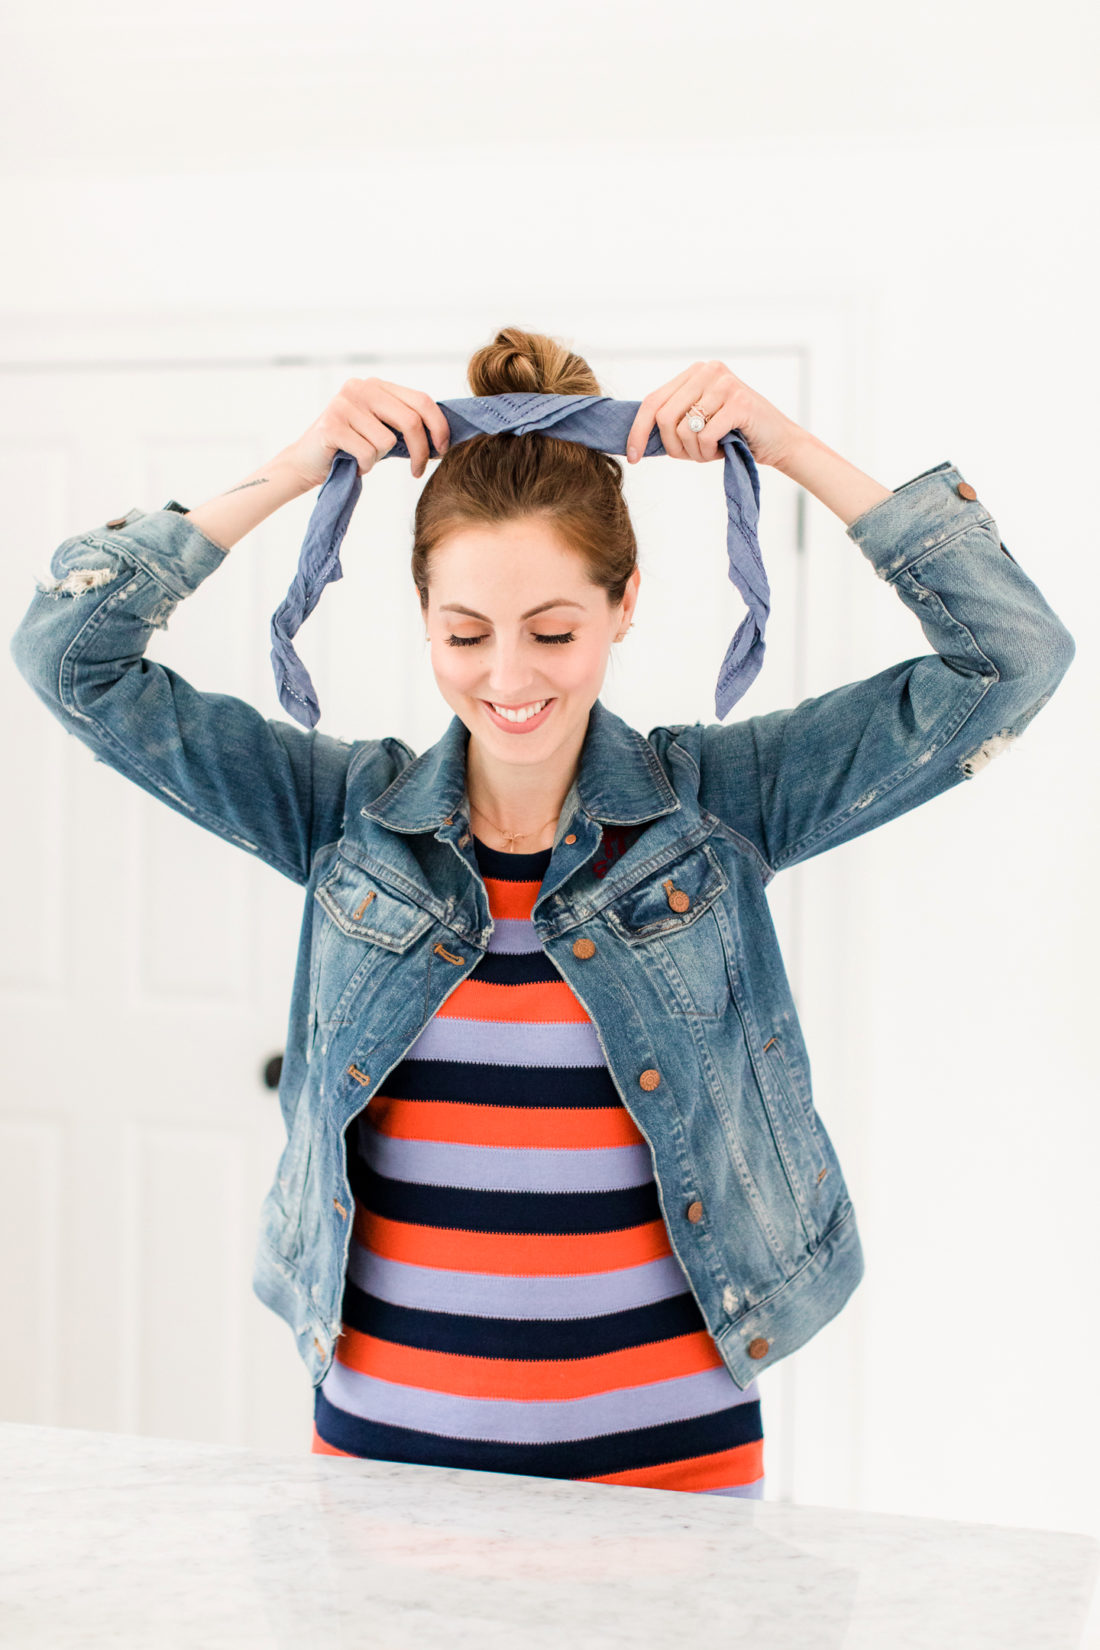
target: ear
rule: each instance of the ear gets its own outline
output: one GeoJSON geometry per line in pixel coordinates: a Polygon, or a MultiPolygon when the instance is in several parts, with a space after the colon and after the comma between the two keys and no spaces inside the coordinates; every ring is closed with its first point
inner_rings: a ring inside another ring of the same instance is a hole
{"type": "Polygon", "coordinates": [[[640,582],[640,568],[636,567],[626,584],[622,601],[622,607],[623,625],[629,625],[633,620],[634,612],[637,600],[640,582]]]}

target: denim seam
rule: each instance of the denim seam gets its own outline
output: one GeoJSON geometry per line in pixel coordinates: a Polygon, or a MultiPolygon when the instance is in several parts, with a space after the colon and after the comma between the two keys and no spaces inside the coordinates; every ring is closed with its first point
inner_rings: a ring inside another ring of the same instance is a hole
{"type": "Polygon", "coordinates": [[[797,1284],[800,1277],[808,1268],[814,1264],[822,1248],[831,1242],[849,1221],[853,1221],[855,1210],[850,1201],[844,1214],[829,1227],[821,1236],[820,1240],[793,1273],[784,1279],[780,1285],[767,1296],[755,1302],[730,1325],[731,1329],[738,1323],[758,1312],[769,1307],[797,1284]]]}
{"type": "MultiPolygon", "coordinates": [[[[751,840],[737,831],[718,815],[700,806],[700,817],[714,821],[714,828],[739,846],[749,851],[754,861],[758,872],[763,872],[762,881],[766,884],[774,874],[770,865],[751,840]]],[[[691,752],[679,742],[676,735],[670,742],[668,748],[670,757],[679,756],[686,760],[696,777],[696,800],[698,803],[698,791],[702,781],[700,766],[691,752]]]]}
{"type": "MultiPolygon", "coordinates": [[[[891,791],[930,757],[953,740],[961,727],[995,683],[993,678],[967,675],[964,680],[972,683],[979,682],[984,685],[970,705],[964,707],[961,715],[957,715],[957,707],[952,706],[948,715],[914,758],[887,778],[873,783],[870,788],[874,790],[876,798],[891,791]],[[944,725],[956,714],[958,718],[945,734],[944,725]]],[[[832,834],[852,817],[864,811],[857,802],[825,821],[812,832],[789,846],[786,852],[774,862],[773,869],[776,873],[789,863],[804,856],[804,852],[832,834]]]]}
{"type": "MultiPolygon", "coordinates": [[[[894,583],[899,576],[908,571],[928,556],[952,544],[959,538],[976,528],[988,529],[994,522],[994,518],[990,516],[974,518],[969,515],[956,529],[933,541],[922,541],[910,560],[887,574],[886,583],[894,583]]],[[[995,538],[995,534],[990,533],[991,540],[995,538]]]]}
{"type": "Polygon", "coordinates": [[[119,557],[132,568],[143,572],[177,604],[193,592],[193,588],[189,586],[183,591],[173,588],[155,568],[135,553],[136,549],[148,550],[152,547],[141,545],[139,541],[121,539],[117,534],[105,537],[93,533],[81,542],[119,557]]]}
{"type": "MultiPolygon", "coordinates": [[[[61,657],[58,669],[58,702],[74,717],[93,726],[103,743],[120,751],[133,770],[142,776],[155,791],[179,811],[175,793],[144,766],[138,755],[92,713],[80,707],[72,682],[72,671],[81,661],[80,643],[92,633],[101,617],[113,606],[120,605],[132,582],[128,580],[121,587],[107,587],[111,594],[90,613],[71,640],[61,657]]],[[[308,879],[294,863],[233,832],[225,821],[190,802],[184,802],[184,817],[195,819],[221,838],[238,846],[247,845],[260,859],[289,876],[291,880],[302,886],[308,879]]]]}

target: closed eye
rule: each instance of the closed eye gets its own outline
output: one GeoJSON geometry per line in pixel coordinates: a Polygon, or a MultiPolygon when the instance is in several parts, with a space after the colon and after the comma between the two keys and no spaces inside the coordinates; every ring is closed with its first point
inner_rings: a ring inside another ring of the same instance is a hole
{"type": "MultiPolygon", "coordinates": [[[[533,639],[540,643],[555,644],[571,643],[575,638],[575,633],[571,632],[556,634],[534,634],[533,639]]],[[[452,634],[447,639],[448,645],[459,646],[465,646],[476,645],[487,638],[484,636],[472,636],[462,637],[452,634]]]]}

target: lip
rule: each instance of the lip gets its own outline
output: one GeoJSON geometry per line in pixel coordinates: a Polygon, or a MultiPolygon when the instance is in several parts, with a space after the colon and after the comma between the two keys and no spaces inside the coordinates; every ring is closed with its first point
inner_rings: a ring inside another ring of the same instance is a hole
{"type": "Polygon", "coordinates": [[[489,702],[484,700],[480,701],[489,719],[493,725],[511,734],[523,734],[537,729],[546,720],[556,704],[556,698],[550,698],[541,711],[535,716],[521,723],[516,723],[498,715],[489,702]]]}

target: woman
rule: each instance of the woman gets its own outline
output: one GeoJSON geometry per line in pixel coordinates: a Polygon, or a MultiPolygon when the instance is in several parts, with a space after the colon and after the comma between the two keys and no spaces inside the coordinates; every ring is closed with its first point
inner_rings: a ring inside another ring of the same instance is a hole
{"type": "MultiPolygon", "coordinates": [[[[547,434],[473,436],[447,452],[448,420],[427,394],[376,380],[350,381],[305,434],[237,488],[191,511],[138,512],[61,546],[12,646],[21,670],[62,723],[145,789],[289,875],[308,890],[279,1092],[289,1139],[264,1208],[254,1283],[258,1296],[289,1321],[316,1389],[313,1446],[318,1452],[750,1497],[764,1493],[763,1438],[756,1373],[797,1349],[841,1309],[863,1275],[856,1221],[833,1147],[812,1103],[808,1062],[763,889],[775,872],[884,823],[975,773],[1048,699],[1074,655],[1072,638],[1007,551],[974,489],[946,462],[892,493],[801,429],[717,361],[692,365],[641,402],[627,447],[642,452],[655,421],[669,455],[707,463],[728,431],[820,498],[915,614],[936,650],[791,708],[738,723],[657,727],[644,739],[598,700],[611,649],[629,630],[639,590],[635,542],[615,457],[547,434]],[[142,656],[150,634],[247,531],[283,502],[323,483],[339,450],[368,472],[398,430],[421,476],[433,448],[444,455],[417,502],[412,569],[437,683],[454,716],[444,737],[420,757],[392,736],[347,743],[265,718],[238,699],[202,694],[142,656]]],[[[601,393],[588,364],[549,338],[507,328],[470,360],[472,392],[601,393]]]]}

